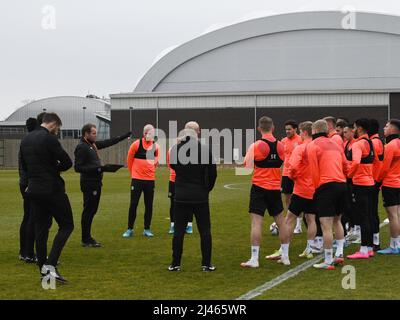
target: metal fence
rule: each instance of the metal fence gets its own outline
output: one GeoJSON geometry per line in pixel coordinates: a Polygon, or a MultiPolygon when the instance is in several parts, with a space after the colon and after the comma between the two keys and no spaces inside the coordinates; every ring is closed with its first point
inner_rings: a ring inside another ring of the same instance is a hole
{"type": "MultiPolygon", "coordinates": [[[[18,167],[18,156],[21,140],[19,139],[0,139],[0,168],[14,168],[18,167]]],[[[127,154],[131,144],[137,139],[128,139],[130,140],[125,140],[111,147],[99,151],[100,157],[103,164],[126,164],[127,154]]],[[[80,140],[78,139],[61,139],[60,142],[63,147],[72,159],[74,161],[74,150],[80,140]]],[[[159,139],[157,143],[160,149],[159,165],[166,165],[166,150],[168,146],[167,140],[163,139],[159,139]]]]}
{"type": "Polygon", "coordinates": [[[4,166],[4,140],[2,139],[0,139],[0,167],[4,166]]]}
{"type": "MultiPolygon", "coordinates": [[[[21,140],[17,139],[7,139],[1,140],[0,138],[0,167],[9,168],[18,167],[18,154],[21,140]]],[[[129,147],[133,140],[125,140],[109,148],[104,149],[99,151],[101,159],[103,163],[123,164],[126,162],[126,158],[129,147]]],[[[60,140],[60,142],[72,159],[74,159],[74,151],[76,146],[79,142],[79,140],[73,139],[67,139],[63,140],[60,140]]]]}

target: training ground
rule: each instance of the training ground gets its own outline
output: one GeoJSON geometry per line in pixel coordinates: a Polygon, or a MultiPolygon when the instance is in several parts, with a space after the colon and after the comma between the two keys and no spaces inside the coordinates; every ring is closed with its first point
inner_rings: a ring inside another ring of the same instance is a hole
{"type": "MultiPolygon", "coordinates": [[[[278,237],[270,235],[268,228],[272,220],[269,216],[265,219],[263,240],[260,252],[260,269],[240,269],[240,263],[247,260],[250,254],[250,220],[247,214],[251,176],[235,176],[235,169],[219,168],[217,183],[210,197],[212,220],[213,250],[213,261],[218,271],[204,274],[200,269],[201,264],[199,235],[194,223],[194,234],[185,237],[182,272],[168,272],[167,268],[171,260],[171,237],[168,233],[169,226],[168,171],[165,167],[157,169],[157,176],[152,227],[155,238],[143,238],[143,198],[139,205],[134,237],[127,239],[121,237],[126,229],[130,195],[130,178],[126,168],[115,174],[105,174],[101,203],[93,225],[93,236],[103,244],[103,248],[82,248],[80,241],[80,218],[82,207],[82,196],[79,186],[79,175],[71,170],[63,175],[74,213],[75,229],[61,256],[59,271],[71,282],[66,285],[58,285],[55,290],[46,290],[42,288],[37,267],[18,260],[19,240],[19,228],[22,217],[22,199],[19,191],[17,170],[1,170],[0,176],[0,299],[221,299],[236,299],[270,281],[276,285],[276,278],[307,261],[297,258],[305,246],[305,229],[303,225],[303,234],[295,236],[290,248],[291,266],[283,266],[263,258],[279,247],[278,237]]],[[[345,261],[345,265],[352,265],[355,269],[355,289],[344,289],[341,282],[346,275],[340,267],[333,271],[315,270],[311,267],[286,280],[286,276],[281,277],[284,281],[268,290],[259,292],[255,299],[400,299],[400,255],[394,256],[377,256],[366,261],[345,261]]],[[[389,238],[387,225],[381,229],[381,244],[386,247],[389,238]]],[[[359,247],[352,245],[345,250],[345,254],[353,252],[359,247]]],[[[53,239],[57,223],[53,223],[49,240],[53,239]]],[[[382,206],[379,207],[382,220],[386,217],[382,206]]]]}

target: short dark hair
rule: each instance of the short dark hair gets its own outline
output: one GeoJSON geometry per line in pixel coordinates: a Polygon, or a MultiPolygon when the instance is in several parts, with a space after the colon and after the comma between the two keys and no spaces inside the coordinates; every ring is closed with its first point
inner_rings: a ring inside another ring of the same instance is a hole
{"type": "Polygon", "coordinates": [[[357,127],[361,127],[364,131],[368,132],[370,127],[370,123],[369,119],[364,118],[360,118],[355,121],[355,126],[357,127]]]}
{"type": "Polygon", "coordinates": [[[354,123],[352,122],[350,122],[346,124],[344,128],[348,127],[349,128],[354,129],[354,123]]]}
{"type": "Polygon", "coordinates": [[[298,127],[298,125],[296,121],[294,120],[287,120],[284,124],[285,127],[288,125],[292,126],[292,128],[297,129],[298,127]]]}
{"type": "Polygon", "coordinates": [[[399,132],[400,130],[400,120],[396,119],[391,119],[387,122],[390,122],[388,123],[394,126],[398,129],[399,132]]]}
{"type": "Polygon", "coordinates": [[[42,113],[38,114],[36,120],[37,118],[37,122],[39,126],[43,123],[43,118],[46,113],[47,112],[40,112],[42,113]]]}
{"type": "Polygon", "coordinates": [[[369,132],[368,130],[369,135],[373,135],[378,134],[380,126],[379,123],[377,119],[370,119],[370,125],[369,132]]]}
{"type": "Polygon", "coordinates": [[[90,133],[92,128],[96,128],[96,125],[91,123],[87,123],[89,124],[85,124],[82,128],[82,135],[83,137],[85,133],[90,133]]]}
{"type": "Polygon", "coordinates": [[[344,128],[347,126],[347,122],[344,120],[340,120],[336,122],[336,127],[339,127],[343,129],[344,128]]]}
{"type": "Polygon", "coordinates": [[[31,117],[26,120],[26,127],[28,132],[32,132],[37,127],[38,123],[36,118],[33,118],[31,117]]]}
{"type": "Polygon", "coordinates": [[[43,116],[43,123],[51,123],[55,122],[58,126],[62,126],[62,122],[58,115],[55,113],[45,113],[43,116]]]}

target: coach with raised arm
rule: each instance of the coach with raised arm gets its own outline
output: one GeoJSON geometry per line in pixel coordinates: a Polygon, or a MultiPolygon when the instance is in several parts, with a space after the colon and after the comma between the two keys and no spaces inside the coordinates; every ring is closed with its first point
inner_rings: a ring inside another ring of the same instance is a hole
{"type": "Polygon", "coordinates": [[[84,125],[82,129],[82,137],[80,142],[75,149],[75,163],[74,167],[76,172],[80,173],[80,184],[83,195],[83,209],[81,221],[82,231],[82,247],[99,247],[102,245],[91,236],[91,228],[94,217],[97,212],[100,200],[104,167],[102,166],[98,150],[112,146],[131,136],[131,132],[106,140],[100,141],[96,141],[97,137],[97,129],[95,125],[90,123],[84,125]]]}
{"type": "Polygon", "coordinates": [[[198,228],[201,240],[202,262],[202,270],[206,272],[214,271],[216,267],[211,264],[212,241],[209,202],[209,193],[213,188],[215,184],[217,176],[217,171],[215,161],[209,148],[199,141],[200,128],[197,122],[188,122],[185,126],[184,134],[179,139],[179,143],[171,148],[170,155],[170,167],[176,172],[175,187],[175,194],[174,198],[175,204],[175,221],[173,241],[172,245],[173,251],[173,259],[168,271],[180,271],[181,258],[183,249],[183,244],[186,227],[192,213],[195,215],[198,228]]]}

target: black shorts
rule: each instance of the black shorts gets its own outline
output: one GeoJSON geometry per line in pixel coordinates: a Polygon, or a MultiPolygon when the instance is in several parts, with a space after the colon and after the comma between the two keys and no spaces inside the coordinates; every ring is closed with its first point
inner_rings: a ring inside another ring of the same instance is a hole
{"type": "Polygon", "coordinates": [[[171,181],[169,181],[168,196],[168,198],[173,198],[175,194],[175,182],[171,181]]]}
{"type": "Polygon", "coordinates": [[[252,185],[250,195],[249,213],[252,213],[264,216],[266,209],[270,216],[275,216],[283,212],[283,205],[280,190],[269,190],[259,187],[255,185],[252,185]]]}
{"type": "Polygon", "coordinates": [[[372,212],[372,207],[375,189],[375,186],[365,186],[353,185],[353,189],[352,187],[354,198],[354,210],[356,213],[358,217],[363,217],[372,212]]]}
{"type": "Polygon", "coordinates": [[[290,179],[290,178],[286,176],[282,176],[281,187],[281,193],[286,194],[291,194],[293,193],[294,185],[294,181],[290,179]]]}
{"type": "Polygon", "coordinates": [[[293,194],[291,198],[291,199],[288,210],[292,213],[298,216],[302,213],[309,214],[315,214],[315,210],[314,201],[311,199],[307,199],[299,196],[295,194],[293,194]]]}
{"type": "Polygon", "coordinates": [[[382,186],[382,191],[383,203],[384,207],[388,207],[400,205],[400,188],[394,188],[382,186]]]}
{"type": "Polygon", "coordinates": [[[318,217],[332,217],[340,215],[344,213],[346,204],[346,196],[347,188],[346,183],[331,182],[322,185],[318,188],[316,190],[314,197],[315,204],[318,217]]]}

